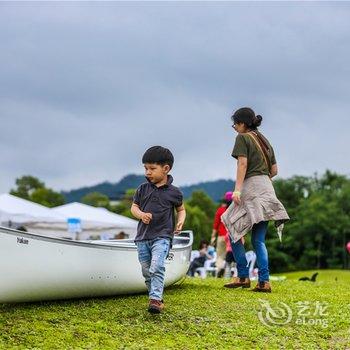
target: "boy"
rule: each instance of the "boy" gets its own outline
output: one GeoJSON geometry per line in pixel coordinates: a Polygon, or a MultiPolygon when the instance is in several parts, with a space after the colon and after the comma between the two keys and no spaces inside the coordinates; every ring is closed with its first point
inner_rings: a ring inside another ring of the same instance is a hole
{"type": "Polygon", "coordinates": [[[181,191],[176,187],[172,185],[173,180],[172,176],[168,174],[173,165],[174,158],[171,152],[167,149],[160,146],[155,146],[148,149],[143,156],[142,161],[144,165],[147,182],[139,186],[135,193],[131,210],[132,214],[139,220],[135,242],[137,246],[139,262],[142,268],[142,272],[149,294],[149,304],[148,311],[151,313],[160,313],[164,308],[163,297],[165,266],[165,260],[169,252],[173,235],[181,232],[184,223],[186,214],[181,191]],[[175,227],[174,216],[174,208],[177,213],[177,222],[175,227]]]}

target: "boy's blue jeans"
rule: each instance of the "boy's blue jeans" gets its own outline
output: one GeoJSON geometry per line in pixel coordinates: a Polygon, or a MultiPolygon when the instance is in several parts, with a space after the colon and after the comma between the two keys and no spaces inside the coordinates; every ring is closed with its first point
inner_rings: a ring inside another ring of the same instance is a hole
{"type": "Polygon", "coordinates": [[[165,268],[165,260],[169,252],[170,246],[170,239],[160,238],[155,238],[157,239],[149,240],[138,241],[136,242],[138,253],[138,258],[142,268],[142,272],[149,294],[149,298],[162,301],[163,297],[164,282],[165,268]]]}
{"type": "MultiPolygon", "coordinates": [[[[259,282],[269,281],[269,273],[268,254],[265,243],[265,238],[267,231],[268,221],[263,221],[259,223],[254,225],[252,229],[252,244],[256,254],[257,258],[257,264],[259,269],[258,274],[258,278],[259,282]]],[[[249,277],[249,271],[245,254],[245,250],[244,246],[240,240],[235,243],[231,240],[232,249],[237,265],[238,277],[245,278],[249,277]]]]}

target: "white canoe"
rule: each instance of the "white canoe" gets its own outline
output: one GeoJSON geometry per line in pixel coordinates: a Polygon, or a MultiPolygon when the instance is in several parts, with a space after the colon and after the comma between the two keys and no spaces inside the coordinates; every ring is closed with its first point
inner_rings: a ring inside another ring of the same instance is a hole
{"type": "MultiPolygon", "coordinates": [[[[145,292],[146,288],[138,260],[136,247],[132,240],[106,241],[73,241],[43,236],[0,227],[0,302],[22,302],[112,295],[145,292]]],[[[165,286],[172,285],[185,276],[189,266],[193,239],[192,231],[184,231],[173,239],[173,246],[166,261],[165,286]]]]}

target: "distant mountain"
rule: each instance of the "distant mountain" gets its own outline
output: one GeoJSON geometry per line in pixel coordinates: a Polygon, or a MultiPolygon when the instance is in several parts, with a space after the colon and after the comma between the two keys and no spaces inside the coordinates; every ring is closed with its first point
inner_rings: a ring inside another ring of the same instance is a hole
{"type": "Polygon", "coordinates": [[[64,196],[67,203],[74,202],[78,202],[87,194],[93,192],[99,192],[106,195],[110,198],[121,198],[126,190],[138,187],[141,183],[145,182],[145,177],[142,175],[131,174],[122,178],[119,182],[115,183],[105,182],[98,184],[94,186],[84,187],[76,189],[69,191],[65,191],[61,192],[64,196]]]}
{"type": "Polygon", "coordinates": [[[199,190],[203,190],[205,192],[216,202],[220,201],[224,195],[228,191],[233,191],[234,187],[234,182],[231,180],[219,179],[219,180],[203,182],[194,185],[184,186],[180,187],[183,193],[185,198],[190,197],[193,191],[199,190]]]}
{"type": "MultiPolygon", "coordinates": [[[[73,202],[77,201],[80,202],[82,197],[91,192],[99,192],[104,194],[111,198],[121,198],[127,189],[136,188],[145,181],[144,175],[131,174],[124,177],[117,183],[104,182],[96,185],[62,192],[65,198],[67,203],[73,202]]],[[[193,191],[200,190],[204,191],[216,202],[220,200],[225,192],[234,189],[234,182],[231,180],[220,179],[215,181],[202,182],[197,184],[184,186],[180,186],[185,198],[189,198],[193,191]]]]}

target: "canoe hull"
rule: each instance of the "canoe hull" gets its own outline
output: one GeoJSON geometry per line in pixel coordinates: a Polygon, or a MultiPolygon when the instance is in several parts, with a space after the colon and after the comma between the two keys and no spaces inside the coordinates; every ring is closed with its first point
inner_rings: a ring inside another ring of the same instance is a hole
{"type": "MultiPolygon", "coordinates": [[[[136,246],[132,243],[97,244],[92,242],[74,242],[66,240],[51,238],[0,228],[0,302],[20,302],[87,297],[112,295],[145,292],[146,288],[137,257],[136,246]]],[[[185,276],[189,266],[189,260],[192,243],[192,235],[190,232],[188,242],[172,249],[166,262],[165,287],[175,283],[185,276]]]]}

